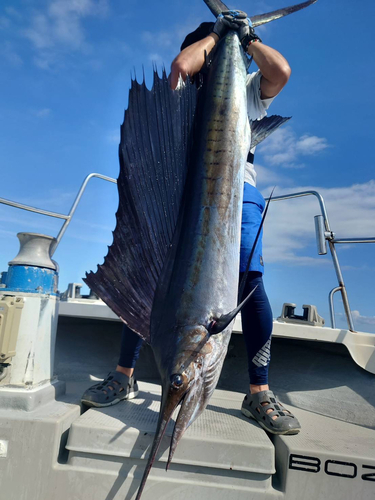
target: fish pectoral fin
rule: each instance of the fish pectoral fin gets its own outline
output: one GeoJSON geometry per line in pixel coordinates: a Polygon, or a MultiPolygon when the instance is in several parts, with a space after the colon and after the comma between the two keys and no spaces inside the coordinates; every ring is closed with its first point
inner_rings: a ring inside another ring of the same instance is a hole
{"type": "Polygon", "coordinates": [[[162,272],[170,254],[180,212],[191,151],[191,141],[197,94],[196,87],[188,83],[180,89],[171,90],[165,70],[160,78],[155,70],[153,87],[150,91],[145,84],[133,80],[129,96],[129,101],[121,131],[121,140],[119,148],[120,172],[118,180],[119,206],[116,216],[116,226],[113,236],[113,242],[109,249],[103,265],[99,265],[97,271],[86,275],[85,282],[130,328],[151,344],[150,321],[155,296],[162,272]]]}
{"type": "Polygon", "coordinates": [[[270,116],[266,116],[260,120],[255,120],[251,122],[251,148],[254,148],[282,125],[291,119],[291,117],[284,117],[277,115],[270,116]]]}
{"type": "Polygon", "coordinates": [[[227,314],[222,315],[219,319],[212,321],[208,328],[209,335],[216,334],[220,333],[228,327],[230,323],[234,320],[236,316],[246,304],[252,295],[255,291],[258,285],[257,285],[248,295],[234,310],[227,314]]]}

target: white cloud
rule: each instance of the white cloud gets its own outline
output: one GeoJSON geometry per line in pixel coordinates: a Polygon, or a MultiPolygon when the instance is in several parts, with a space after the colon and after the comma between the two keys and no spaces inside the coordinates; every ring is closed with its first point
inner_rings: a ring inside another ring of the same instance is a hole
{"type": "Polygon", "coordinates": [[[297,152],[303,155],[312,155],[317,153],[327,148],[328,146],[326,139],[315,136],[304,135],[296,142],[295,147],[297,152]]]}
{"type": "MultiPolygon", "coordinates": [[[[314,216],[320,214],[319,204],[315,196],[308,196],[289,200],[272,202],[270,208],[265,225],[265,239],[264,252],[266,262],[282,262],[297,265],[323,265],[330,264],[330,260],[321,256],[310,257],[311,253],[316,251],[314,220],[314,216]]],[[[324,198],[331,228],[335,233],[337,238],[344,237],[352,238],[369,237],[375,236],[375,180],[366,183],[340,188],[324,188],[317,186],[286,187],[276,190],[275,196],[305,191],[318,191],[324,198]]],[[[264,196],[268,196],[271,189],[267,188],[262,191],[264,196]]]]}
{"type": "Polygon", "coordinates": [[[25,30],[24,33],[25,37],[29,39],[34,45],[38,49],[43,49],[51,47],[55,44],[54,36],[53,32],[53,28],[50,24],[47,16],[40,14],[34,16],[32,20],[31,27],[25,30]]]}
{"type": "Polygon", "coordinates": [[[265,162],[272,166],[281,166],[285,168],[303,168],[304,166],[300,159],[302,157],[315,155],[329,147],[327,139],[307,134],[298,137],[290,126],[286,126],[279,129],[275,132],[263,143],[258,147],[257,152],[262,154],[265,162]]]}
{"type": "Polygon", "coordinates": [[[288,184],[292,184],[292,179],[280,173],[267,168],[262,165],[255,163],[255,168],[257,175],[257,187],[260,188],[265,185],[269,186],[272,185],[276,185],[278,186],[288,184]]]}
{"type": "MultiPolygon", "coordinates": [[[[375,316],[362,316],[358,310],[352,310],[351,313],[355,330],[361,332],[375,333],[375,316]]],[[[338,324],[337,328],[348,328],[347,323],[346,315],[341,312],[337,312],[336,315],[338,324]]]]}
{"type": "Polygon", "coordinates": [[[63,51],[67,50],[84,51],[89,51],[89,44],[86,39],[86,35],[83,24],[84,19],[90,16],[101,16],[105,15],[108,9],[108,0],[52,0],[45,11],[36,12],[31,18],[30,26],[23,31],[23,36],[29,39],[32,43],[37,54],[34,60],[35,64],[42,69],[49,69],[56,61],[63,51]]]}
{"type": "Polygon", "coordinates": [[[366,325],[375,326],[375,316],[369,316],[371,317],[366,316],[362,316],[359,311],[355,310],[351,311],[353,319],[354,320],[356,324],[366,325]]]}
{"type": "Polygon", "coordinates": [[[148,59],[152,62],[159,66],[162,66],[164,62],[164,58],[158,53],[151,53],[148,55],[148,59]]]}
{"type": "Polygon", "coordinates": [[[141,40],[149,51],[151,47],[155,52],[149,55],[149,60],[160,64],[166,60],[170,59],[178,54],[180,46],[187,34],[195,30],[205,19],[195,17],[189,19],[183,24],[180,23],[169,27],[168,31],[163,30],[158,32],[154,32],[144,31],[141,35],[141,40]]]}
{"type": "Polygon", "coordinates": [[[155,46],[164,48],[168,48],[173,46],[175,51],[175,33],[168,31],[161,31],[156,34],[148,31],[142,32],[142,41],[151,47],[155,46]]]}

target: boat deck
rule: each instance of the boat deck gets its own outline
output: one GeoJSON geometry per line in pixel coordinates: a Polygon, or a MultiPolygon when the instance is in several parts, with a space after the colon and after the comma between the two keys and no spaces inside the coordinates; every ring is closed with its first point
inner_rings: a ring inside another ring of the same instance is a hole
{"type": "MultiPolygon", "coordinates": [[[[375,429],[375,376],[356,365],[344,345],[304,340],[299,340],[275,337],[272,342],[272,357],[269,376],[271,386],[282,402],[308,411],[370,428],[375,429]]],[[[105,376],[116,367],[119,354],[122,324],[117,322],[60,317],[58,327],[55,370],[61,380],[67,383],[67,395],[72,403],[77,403],[85,389],[105,376]]],[[[242,335],[233,334],[218,386],[218,388],[240,394],[241,399],[248,389],[247,359],[242,335]]],[[[144,344],[136,369],[135,375],[138,380],[158,383],[159,376],[151,349],[144,344]]]]}
{"type": "MultiPolygon", "coordinates": [[[[176,499],[189,500],[200,498],[207,500],[309,500],[372,500],[375,496],[375,376],[356,366],[344,345],[274,338],[269,383],[285,404],[291,408],[302,424],[301,434],[294,436],[269,436],[254,422],[245,418],[240,411],[241,401],[247,389],[247,361],[241,335],[233,335],[218,387],[205,411],[187,431],[181,440],[169,470],[165,471],[168,443],[172,432],[169,427],[142,496],[142,500],[176,499]]],[[[121,323],[59,318],[55,370],[59,379],[66,382],[66,392],[57,390],[54,398],[30,411],[1,408],[0,413],[0,481],[2,493],[11,500],[130,500],[135,498],[156,427],[160,396],[157,371],[150,349],[146,346],[142,349],[136,372],[140,387],[139,397],[108,408],[88,410],[80,407],[80,398],[85,389],[116,367],[120,344],[121,323]]]]}

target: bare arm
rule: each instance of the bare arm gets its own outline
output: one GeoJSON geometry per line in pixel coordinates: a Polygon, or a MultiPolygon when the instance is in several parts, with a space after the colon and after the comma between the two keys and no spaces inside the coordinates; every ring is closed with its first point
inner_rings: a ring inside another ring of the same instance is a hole
{"type": "MultiPolygon", "coordinates": [[[[279,93],[288,81],[291,73],[290,66],[284,57],[276,50],[260,42],[256,42],[249,45],[248,52],[254,59],[262,74],[261,85],[261,95],[262,99],[273,97],[279,93]]],[[[187,75],[194,77],[200,70],[204,63],[204,54],[211,51],[219,39],[216,34],[212,33],[210,35],[186,48],[176,56],[171,66],[171,88],[176,88],[180,73],[183,80],[186,80],[187,75]]]]}
{"type": "Polygon", "coordinates": [[[279,93],[288,81],[291,73],[291,69],[286,59],[276,50],[260,42],[256,42],[249,45],[248,50],[249,55],[251,55],[261,72],[262,76],[260,87],[261,87],[261,95],[262,99],[273,97],[279,93]]]}
{"type": "Polygon", "coordinates": [[[208,55],[219,39],[217,35],[212,33],[200,41],[199,41],[192,44],[179,53],[173,61],[171,67],[171,88],[175,89],[177,85],[180,73],[183,80],[185,81],[187,76],[192,77],[198,73],[204,64],[204,57],[205,51],[208,55]]]}

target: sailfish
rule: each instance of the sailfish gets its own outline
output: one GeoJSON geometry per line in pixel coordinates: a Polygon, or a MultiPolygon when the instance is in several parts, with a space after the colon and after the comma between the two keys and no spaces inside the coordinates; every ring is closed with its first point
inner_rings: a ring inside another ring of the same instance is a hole
{"type": "MultiPolygon", "coordinates": [[[[119,203],[113,240],[103,264],[96,271],[86,274],[85,282],[129,327],[151,345],[162,381],[162,395],[158,424],[148,460],[136,499],[140,498],[166,428],[176,408],[181,405],[175,424],[171,441],[167,469],[179,441],[186,430],[204,410],[218,382],[231,334],[233,320],[238,311],[238,279],[241,219],[245,165],[251,136],[251,147],[256,145],[286,120],[278,115],[250,124],[247,116],[246,77],[249,63],[235,31],[230,31],[206,58],[203,83],[199,89],[188,81],[179,89],[171,90],[165,70],[160,77],[155,69],[153,86],[149,91],[145,84],[132,80],[128,106],[121,129],[121,139],[119,147],[120,172],[118,180],[119,203]]],[[[317,0],[310,0],[300,4],[250,18],[254,27],[307,7],[317,0]]],[[[229,9],[220,0],[204,0],[215,17],[229,9]]]]}

